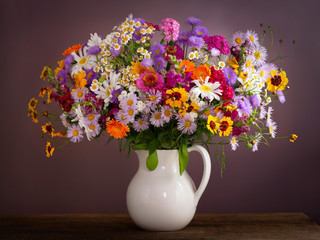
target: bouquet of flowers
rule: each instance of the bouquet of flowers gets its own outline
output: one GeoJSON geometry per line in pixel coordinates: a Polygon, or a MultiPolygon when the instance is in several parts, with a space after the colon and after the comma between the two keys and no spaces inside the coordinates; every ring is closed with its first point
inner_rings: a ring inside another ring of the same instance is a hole
{"type": "MultiPolygon", "coordinates": [[[[44,67],[41,78],[48,81],[49,86],[41,88],[39,98],[46,98],[45,105],[53,100],[58,103],[62,112],[58,114],[51,113],[46,109],[40,113],[36,110],[38,99],[32,98],[29,103],[28,114],[34,122],[38,122],[38,116],[43,116],[50,120],[58,120],[63,126],[59,131],[49,121],[42,126],[43,134],[48,140],[46,148],[47,157],[52,156],[54,148],[50,143],[58,138],[62,138],[62,143],[81,142],[85,136],[89,141],[107,133],[111,136],[108,141],[114,138],[121,139],[120,150],[148,150],[147,166],[151,171],[157,167],[157,149],[179,149],[180,174],[185,170],[188,160],[187,147],[197,143],[204,145],[215,144],[223,147],[227,144],[235,151],[243,141],[253,151],[258,150],[258,146],[261,142],[268,144],[267,139],[276,137],[277,125],[272,117],[273,109],[269,104],[273,99],[285,103],[284,93],[287,89],[288,79],[285,71],[278,69],[276,65],[267,62],[268,51],[262,44],[265,32],[259,41],[258,34],[251,30],[234,33],[229,43],[223,35],[211,35],[200,19],[189,17],[186,21],[190,28],[182,31],[178,22],[171,18],[166,18],[156,25],[141,18],[134,18],[130,16],[105,37],[93,33],[85,44],[74,45],[63,52],[64,59],[58,62],[58,67],[54,70],[49,66],[44,67]],[[150,41],[158,34],[159,41],[150,41]]],[[[224,150],[221,162],[221,169],[225,169],[224,150]]],[[[289,137],[292,142],[298,137],[293,134],[289,137]]]]}

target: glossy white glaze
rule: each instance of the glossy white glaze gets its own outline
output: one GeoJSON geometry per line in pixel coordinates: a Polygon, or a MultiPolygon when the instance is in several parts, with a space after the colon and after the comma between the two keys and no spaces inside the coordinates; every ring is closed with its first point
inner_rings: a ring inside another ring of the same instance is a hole
{"type": "Polygon", "coordinates": [[[142,150],[136,151],[139,159],[139,167],[137,172],[129,184],[127,192],[127,207],[130,215],[134,222],[140,227],[146,230],[155,231],[172,231],[179,230],[187,226],[194,216],[198,202],[209,180],[211,169],[210,157],[206,149],[198,145],[196,145],[188,149],[188,151],[198,151],[202,156],[204,164],[204,173],[200,184],[197,191],[192,180],[186,171],[180,177],[179,168],[178,150],[157,150],[159,162],[157,168],[153,171],[149,171],[146,166],[146,159],[148,155],[148,151],[142,150]]]}

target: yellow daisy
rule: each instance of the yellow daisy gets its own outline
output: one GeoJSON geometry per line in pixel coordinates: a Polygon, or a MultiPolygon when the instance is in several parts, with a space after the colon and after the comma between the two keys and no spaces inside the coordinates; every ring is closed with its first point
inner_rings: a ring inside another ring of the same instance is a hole
{"type": "Polygon", "coordinates": [[[232,124],[233,126],[233,122],[230,117],[224,117],[220,120],[219,133],[220,138],[222,135],[225,136],[229,136],[233,129],[232,124]]]}
{"type": "Polygon", "coordinates": [[[46,149],[46,156],[48,157],[52,156],[53,152],[55,148],[51,146],[51,143],[49,142],[47,142],[46,149]]]}
{"type": "Polygon", "coordinates": [[[209,115],[208,118],[207,122],[207,126],[208,130],[209,130],[213,133],[211,134],[217,134],[220,127],[219,119],[218,117],[214,117],[211,115],[209,115]]]}
{"type": "Polygon", "coordinates": [[[42,71],[41,75],[40,76],[41,79],[46,80],[47,76],[48,76],[48,72],[50,68],[47,66],[45,66],[42,71]]]}
{"type": "Polygon", "coordinates": [[[42,126],[42,130],[44,134],[45,133],[48,132],[53,138],[54,136],[54,130],[52,125],[49,121],[49,123],[46,123],[46,124],[42,126]]]}
{"type": "Polygon", "coordinates": [[[165,103],[170,105],[170,106],[174,108],[174,107],[181,108],[182,104],[187,102],[188,100],[188,94],[184,88],[174,88],[166,91],[167,97],[167,99],[165,103]]]}
{"type": "Polygon", "coordinates": [[[278,74],[276,70],[272,70],[270,74],[271,76],[266,81],[267,85],[268,83],[267,90],[269,90],[271,92],[280,91],[284,90],[286,86],[288,83],[288,79],[286,76],[286,72],[284,71],[282,71],[278,74]]]}
{"type": "Polygon", "coordinates": [[[28,109],[33,110],[35,110],[36,106],[37,106],[38,100],[34,98],[30,99],[30,100],[28,104],[28,109]]]}
{"type": "Polygon", "coordinates": [[[190,105],[187,103],[186,103],[182,106],[184,107],[180,109],[179,112],[180,116],[183,117],[186,113],[190,113],[192,112],[196,113],[200,108],[198,104],[196,102],[192,102],[190,105]]]}

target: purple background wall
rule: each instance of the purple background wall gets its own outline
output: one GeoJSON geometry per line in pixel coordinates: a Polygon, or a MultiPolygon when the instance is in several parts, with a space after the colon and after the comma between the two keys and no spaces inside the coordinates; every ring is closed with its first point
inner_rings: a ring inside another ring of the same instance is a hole
{"type": "MultiPolygon", "coordinates": [[[[261,145],[259,152],[253,153],[243,145],[235,152],[227,151],[227,168],[221,180],[218,162],[213,162],[211,178],[208,187],[199,203],[198,212],[226,213],[233,212],[303,212],[320,223],[320,184],[319,129],[319,108],[317,102],[320,88],[319,83],[319,1],[139,1],[1,1],[1,49],[0,60],[1,106],[0,197],[0,214],[61,213],[126,213],[125,196],[127,185],[137,169],[137,157],[133,154],[131,159],[127,159],[124,153],[119,153],[117,142],[105,146],[106,137],[97,142],[84,141],[78,144],[70,144],[63,148],[54,152],[54,157],[49,159],[45,157],[45,141],[40,138],[40,124],[36,125],[27,118],[27,104],[30,98],[37,95],[43,83],[39,76],[44,65],[56,66],[56,62],[62,58],[61,53],[69,46],[86,41],[91,33],[107,34],[130,13],[158,24],[164,17],[171,17],[182,23],[188,15],[201,18],[212,34],[222,34],[229,38],[234,31],[250,29],[260,31],[259,23],[273,25],[276,39],[285,39],[284,53],[290,52],[290,41],[295,39],[297,43],[295,55],[286,60],[283,66],[289,78],[290,90],[285,104],[275,103],[274,119],[279,125],[278,135],[288,135],[294,132],[300,136],[294,145],[286,139],[271,141],[271,147],[261,145]]],[[[202,164],[198,155],[194,153],[187,169],[198,184],[202,173],[202,164]]],[[[278,41],[272,53],[277,53],[278,41]]],[[[216,152],[213,146],[211,150],[212,155],[216,152]]]]}

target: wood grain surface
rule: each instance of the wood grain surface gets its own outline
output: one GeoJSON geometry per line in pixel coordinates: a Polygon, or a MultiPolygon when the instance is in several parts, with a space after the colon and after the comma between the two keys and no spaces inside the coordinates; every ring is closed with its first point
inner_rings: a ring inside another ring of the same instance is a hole
{"type": "Polygon", "coordinates": [[[253,213],[249,214],[196,214],[191,223],[184,230],[173,232],[150,232],[139,229],[132,221],[128,215],[120,214],[60,214],[38,215],[0,215],[0,240],[7,240],[15,239],[20,240],[39,239],[43,240],[74,239],[141,239],[160,240],[173,239],[177,240],[182,239],[203,239],[226,240],[233,239],[237,240],[246,239],[246,240],[275,239],[320,240],[320,226],[314,222],[303,213],[262,213],[260,214],[253,213]]]}

